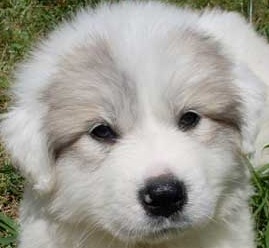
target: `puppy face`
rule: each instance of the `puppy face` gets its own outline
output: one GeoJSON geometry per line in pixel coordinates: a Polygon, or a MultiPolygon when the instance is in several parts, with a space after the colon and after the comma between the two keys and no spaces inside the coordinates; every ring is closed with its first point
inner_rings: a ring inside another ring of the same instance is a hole
{"type": "Polygon", "coordinates": [[[227,43],[203,36],[209,21],[198,19],[204,17],[192,11],[180,10],[154,2],[142,4],[126,2],[119,5],[104,6],[94,11],[82,11],[74,20],[60,27],[34,51],[32,56],[17,72],[17,85],[13,88],[17,101],[1,125],[1,133],[7,148],[30,185],[30,189],[25,200],[29,209],[23,208],[23,221],[42,215],[48,222],[61,226],[82,227],[81,241],[100,232],[126,241],[126,243],[162,241],[175,234],[192,232],[216,222],[233,222],[241,208],[243,202],[245,207],[249,192],[246,173],[241,161],[241,153],[253,152],[255,137],[265,99],[263,84],[246,68],[230,54],[227,43]],[[43,208],[34,208],[33,200],[43,208]]]}
{"type": "Polygon", "coordinates": [[[180,32],[174,31],[157,43],[150,40],[144,40],[139,54],[143,54],[143,62],[132,53],[133,46],[122,52],[110,36],[97,38],[90,43],[77,47],[62,59],[59,70],[54,74],[52,85],[43,92],[42,101],[49,108],[44,120],[44,129],[47,133],[50,150],[55,162],[55,178],[56,183],[49,207],[51,213],[62,221],[74,224],[83,223],[90,229],[95,228],[104,230],[122,239],[137,241],[151,241],[157,238],[161,239],[174,232],[181,232],[207,224],[222,214],[223,205],[230,192],[239,187],[235,182],[245,180],[244,170],[239,161],[240,131],[242,120],[241,104],[238,89],[234,83],[231,64],[219,51],[218,45],[212,41],[189,31],[180,32]]]}

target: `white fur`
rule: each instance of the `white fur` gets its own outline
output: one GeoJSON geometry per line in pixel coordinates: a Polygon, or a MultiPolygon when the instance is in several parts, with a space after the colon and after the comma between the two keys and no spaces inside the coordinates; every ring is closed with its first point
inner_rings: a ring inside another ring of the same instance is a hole
{"type": "Polygon", "coordinates": [[[244,112],[244,121],[240,141],[240,148],[243,154],[254,154],[257,165],[266,161],[268,157],[262,151],[262,147],[269,139],[266,102],[269,80],[269,47],[238,14],[209,9],[203,13],[171,6],[154,2],[140,3],[125,2],[117,5],[102,5],[94,11],[88,10],[81,11],[72,21],[62,24],[41,44],[34,50],[29,61],[25,62],[17,72],[17,82],[13,89],[17,101],[1,125],[1,131],[5,144],[16,164],[29,182],[21,209],[21,218],[22,230],[19,248],[84,248],[122,248],[126,247],[179,248],[254,248],[254,238],[251,219],[247,202],[251,193],[246,169],[235,161],[228,141],[214,147],[205,144],[215,126],[210,119],[204,118],[196,131],[200,141],[161,122],[159,116],[169,119],[164,106],[158,97],[164,86],[162,85],[176,60],[158,61],[155,50],[170,30],[191,30],[199,34],[211,37],[221,45],[221,52],[233,62],[234,84],[239,90],[244,112]],[[76,47],[91,44],[96,35],[107,36],[118,66],[124,71],[130,72],[132,78],[137,84],[141,109],[139,123],[107,156],[102,145],[84,136],[76,142],[76,156],[71,152],[55,161],[49,151],[47,134],[44,129],[44,119],[49,111],[45,101],[41,100],[43,92],[49,87],[53,87],[53,77],[59,70],[62,57],[66,57],[76,47]],[[153,225],[138,202],[136,194],[137,190],[147,178],[162,174],[168,170],[192,186],[189,195],[189,204],[183,215],[183,220],[176,222],[168,221],[153,225]],[[152,238],[152,232],[179,228],[186,230],[176,235],[152,238]],[[88,164],[92,163],[99,168],[90,170],[88,164]],[[231,186],[237,181],[241,185],[231,186]]]}

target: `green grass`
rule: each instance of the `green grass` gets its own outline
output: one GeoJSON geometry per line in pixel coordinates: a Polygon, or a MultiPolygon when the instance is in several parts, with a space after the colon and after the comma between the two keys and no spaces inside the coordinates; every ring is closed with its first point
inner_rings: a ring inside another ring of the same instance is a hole
{"type": "MultiPolygon", "coordinates": [[[[17,62],[21,60],[28,51],[32,44],[41,38],[58,23],[64,18],[68,17],[78,8],[88,5],[94,6],[101,1],[97,0],[0,0],[0,113],[5,113],[9,100],[6,90],[12,82],[12,72],[17,62]]],[[[23,187],[23,180],[16,170],[12,168],[8,157],[5,153],[3,148],[0,144],[0,243],[0,247],[14,247],[14,241],[17,237],[18,227],[15,221],[18,213],[18,205],[20,200],[23,187]]],[[[200,8],[218,6],[228,10],[232,10],[240,12],[253,22],[259,32],[269,39],[269,0],[265,0],[253,1],[253,8],[250,8],[250,0],[168,0],[165,2],[172,2],[179,5],[187,5],[196,8],[200,8]]],[[[269,248],[269,180],[268,165],[257,171],[252,170],[253,176],[253,183],[255,187],[255,194],[251,200],[256,226],[258,248],[269,248]]]]}
{"type": "Polygon", "coordinates": [[[1,246],[11,246],[12,248],[12,244],[15,244],[18,236],[19,228],[17,223],[11,218],[2,213],[0,213],[0,231],[4,233],[5,234],[1,237],[0,238],[0,242],[1,246]]]}
{"type": "Polygon", "coordinates": [[[255,227],[257,234],[257,247],[265,248],[269,248],[269,174],[268,172],[269,168],[269,164],[265,165],[257,170],[255,171],[249,163],[249,168],[251,172],[252,176],[252,182],[255,187],[255,193],[251,200],[251,204],[253,212],[253,216],[255,220],[255,227]]]}
{"type": "Polygon", "coordinates": [[[14,244],[17,238],[18,230],[18,226],[14,220],[18,215],[18,205],[22,195],[23,187],[23,179],[10,164],[9,160],[7,156],[4,151],[3,147],[0,144],[0,206],[0,247],[4,247],[8,248],[13,246],[10,245],[14,244]]]}

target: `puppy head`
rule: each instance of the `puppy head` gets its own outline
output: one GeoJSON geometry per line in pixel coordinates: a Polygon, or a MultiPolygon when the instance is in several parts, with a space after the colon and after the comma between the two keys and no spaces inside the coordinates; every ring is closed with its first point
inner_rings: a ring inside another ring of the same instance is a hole
{"type": "MultiPolygon", "coordinates": [[[[194,31],[172,27],[156,32],[144,22],[142,26],[127,26],[114,35],[110,28],[105,32],[93,32],[61,52],[61,56],[51,55],[47,52],[57,48],[55,40],[48,41],[42,52],[36,52],[35,57],[40,63],[30,62],[20,77],[29,77],[30,68],[37,69],[32,79],[50,81],[46,84],[31,85],[30,90],[22,87],[17,89],[18,102],[2,125],[2,132],[8,148],[24,173],[36,190],[49,193],[50,199],[48,211],[61,221],[73,224],[83,223],[90,228],[102,229],[119,238],[137,241],[150,241],[156,238],[160,239],[171,233],[188,230],[204,225],[223,214],[226,198],[234,196],[236,191],[244,190],[246,177],[244,169],[240,161],[241,150],[250,151],[250,144],[255,136],[258,116],[263,99],[261,83],[248,70],[231,63],[221,52],[220,45],[194,31]],[[44,73],[44,69],[48,69],[49,74],[44,73]],[[150,30],[150,35],[145,35],[150,30]]],[[[60,43],[60,34],[67,35],[66,26],[61,32],[54,34],[60,43]]]]}

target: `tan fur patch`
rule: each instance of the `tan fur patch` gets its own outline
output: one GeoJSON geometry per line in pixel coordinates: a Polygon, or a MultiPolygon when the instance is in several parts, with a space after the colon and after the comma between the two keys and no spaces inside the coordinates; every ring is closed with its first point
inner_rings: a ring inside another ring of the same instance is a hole
{"type": "Polygon", "coordinates": [[[170,105],[174,106],[175,115],[179,115],[183,112],[189,109],[194,110],[212,120],[231,127],[239,131],[242,123],[241,112],[241,98],[237,88],[233,82],[233,76],[231,72],[232,63],[222,54],[221,48],[218,43],[211,39],[187,30],[180,36],[180,40],[173,41],[173,48],[169,47],[173,53],[183,57],[186,63],[174,72],[171,81],[166,90],[167,98],[173,101],[170,105]]]}
{"type": "MultiPolygon", "coordinates": [[[[86,134],[93,123],[105,121],[109,123],[113,129],[122,135],[128,132],[135,126],[136,120],[143,117],[139,111],[144,109],[143,104],[140,100],[138,86],[147,88],[148,92],[154,91],[157,98],[154,103],[154,95],[150,94],[147,100],[151,104],[152,112],[161,117],[160,121],[166,121],[167,115],[172,116],[175,126],[183,112],[191,109],[196,111],[203,117],[216,123],[212,129],[202,140],[214,141],[218,133],[224,133],[228,137],[232,133],[240,131],[242,120],[240,111],[241,101],[232,77],[230,61],[222,55],[218,43],[188,30],[179,34],[177,31],[170,36],[160,45],[160,58],[164,57],[164,61],[176,61],[174,68],[170,69],[171,74],[170,78],[165,78],[155,86],[146,83],[141,85],[131,79],[132,72],[119,68],[108,43],[104,38],[97,38],[94,42],[74,48],[73,52],[63,57],[60,69],[54,78],[52,86],[45,91],[43,101],[48,102],[49,110],[45,125],[48,133],[50,146],[56,157],[64,150],[76,142],[82,135],[86,134]]],[[[157,68],[157,74],[153,73],[154,77],[159,74],[161,79],[162,71],[157,68]]],[[[160,64],[165,72],[165,64],[160,64]]]]}
{"type": "Polygon", "coordinates": [[[78,140],[82,135],[87,133],[90,127],[93,123],[105,120],[116,130],[118,125],[123,121],[126,129],[130,128],[135,117],[132,109],[135,103],[135,90],[131,90],[134,87],[117,67],[112,58],[108,46],[102,38],[96,40],[96,44],[90,44],[75,48],[71,54],[68,54],[63,58],[59,72],[55,75],[53,85],[44,92],[43,99],[48,105],[49,109],[45,124],[49,137],[50,146],[54,152],[55,156],[78,140]]]}

